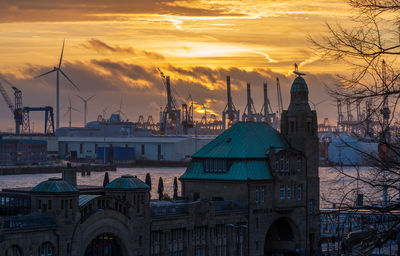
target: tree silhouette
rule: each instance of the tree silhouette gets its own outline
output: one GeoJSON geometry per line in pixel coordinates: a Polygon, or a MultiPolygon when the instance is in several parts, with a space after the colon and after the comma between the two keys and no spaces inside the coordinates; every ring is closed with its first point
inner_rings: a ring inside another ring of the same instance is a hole
{"type": "Polygon", "coordinates": [[[159,194],[159,200],[161,201],[163,197],[164,188],[162,176],[161,178],[160,176],[159,180],[157,193],[159,194]]]}
{"type": "Polygon", "coordinates": [[[152,186],[152,185],[150,173],[146,173],[145,181],[145,185],[146,183],[150,188],[151,190],[152,186]]]}

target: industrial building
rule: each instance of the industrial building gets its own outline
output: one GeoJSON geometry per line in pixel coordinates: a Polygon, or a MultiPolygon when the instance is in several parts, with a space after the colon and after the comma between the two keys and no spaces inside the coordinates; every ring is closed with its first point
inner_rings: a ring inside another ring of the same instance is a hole
{"type": "Polygon", "coordinates": [[[57,137],[52,135],[36,134],[18,134],[20,135],[15,134],[11,134],[5,133],[7,134],[1,134],[1,137],[4,139],[18,140],[33,141],[44,141],[46,142],[47,152],[47,156],[50,157],[57,157],[58,155],[58,139],[57,137]]]}
{"type": "Polygon", "coordinates": [[[14,139],[0,139],[0,165],[26,165],[37,164],[43,162],[47,160],[47,145],[46,141],[38,140],[14,139]]]}
{"type": "Polygon", "coordinates": [[[111,147],[134,148],[136,159],[156,161],[181,161],[189,158],[195,152],[210,141],[212,137],[199,138],[179,136],[146,136],[144,137],[63,137],[59,137],[59,151],[60,157],[75,159],[96,159],[97,153],[99,147],[111,147]]]}

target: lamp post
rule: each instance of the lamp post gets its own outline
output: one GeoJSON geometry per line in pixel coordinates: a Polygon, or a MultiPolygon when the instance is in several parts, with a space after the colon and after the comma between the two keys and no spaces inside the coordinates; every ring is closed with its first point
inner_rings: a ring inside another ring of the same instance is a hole
{"type": "Polygon", "coordinates": [[[243,247],[242,242],[244,241],[241,241],[241,236],[243,231],[241,231],[248,228],[248,226],[246,225],[241,225],[227,224],[226,227],[229,227],[234,229],[235,231],[236,251],[236,256],[243,256],[243,247]]]}

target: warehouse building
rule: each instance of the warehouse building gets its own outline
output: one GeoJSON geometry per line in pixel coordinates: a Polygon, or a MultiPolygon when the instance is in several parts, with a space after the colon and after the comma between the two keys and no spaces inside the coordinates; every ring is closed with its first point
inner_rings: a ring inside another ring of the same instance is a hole
{"type": "Polygon", "coordinates": [[[96,159],[99,148],[129,148],[134,149],[134,154],[136,159],[156,161],[181,161],[187,159],[195,152],[210,141],[210,139],[186,137],[154,136],[147,136],[143,137],[69,137],[59,137],[59,153],[61,158],[80,159],[96,159]]]}
{"type": "Polygon", "coordinates": [[[0,165],[24,165],[37,164],[43,162],[47,160],[47,145],[46,141],[38,140],[12,139],[0,139],[0,165]]]}

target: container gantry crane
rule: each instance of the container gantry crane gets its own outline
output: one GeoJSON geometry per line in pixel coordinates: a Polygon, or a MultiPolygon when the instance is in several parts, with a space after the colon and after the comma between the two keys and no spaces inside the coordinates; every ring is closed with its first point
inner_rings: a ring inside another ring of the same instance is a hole
{"type": "Polygon", "coordinates": [[[14,97],[15,99],[13,104],[11,99],[8,95],[0,80],[0,83],[0,92],[6,102],[14,117],[15,123],[15,134],[27,133],[31,132],[30,131],[30,122],[29,113],[33,111],[40,111],[45,113],[44,134],[54,134],[55,131],[54,126],[54,120],[53,109],[51,106],[39,107],[23,107],[22,100],[22,91],[20,90],[3,77],[0,76],[0,79],[9,85],[13,89],[14,93],[14,97]]]}

